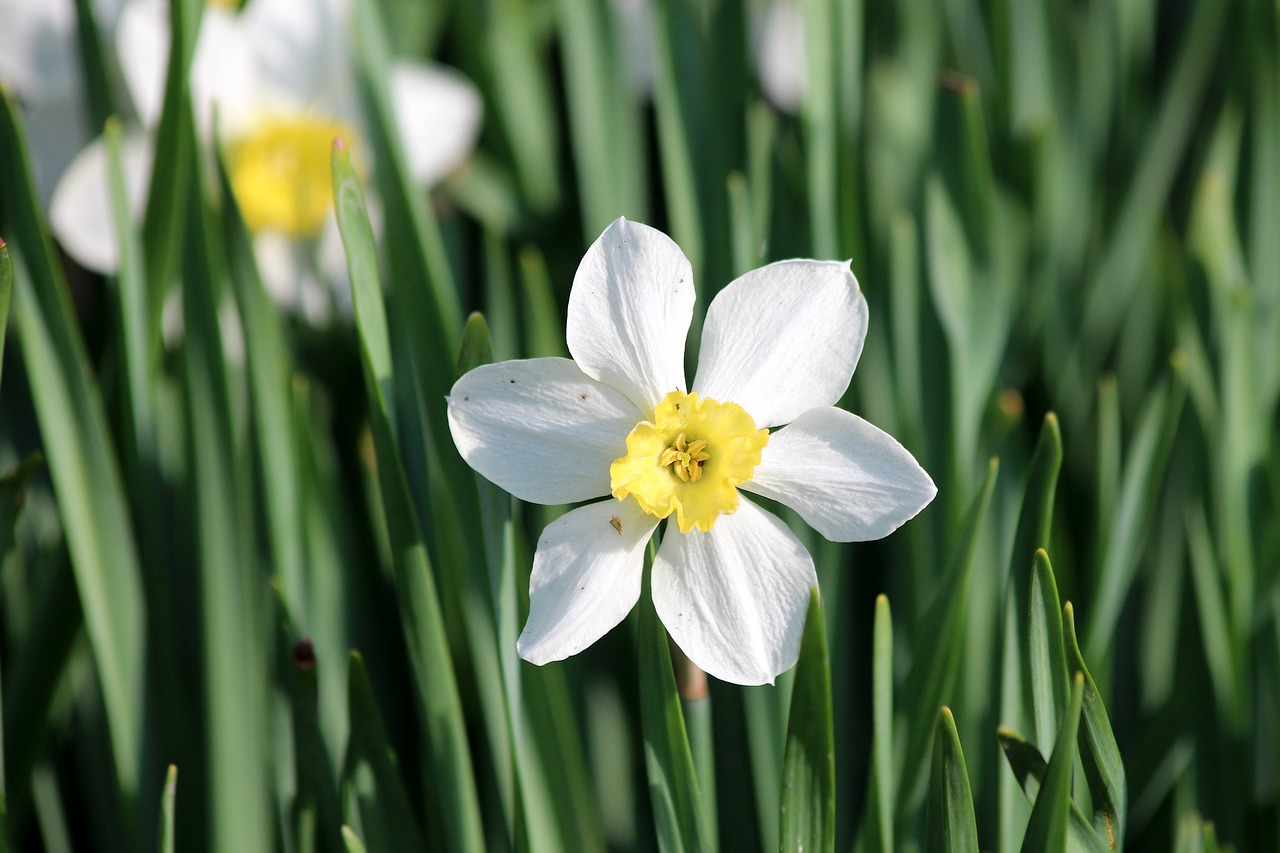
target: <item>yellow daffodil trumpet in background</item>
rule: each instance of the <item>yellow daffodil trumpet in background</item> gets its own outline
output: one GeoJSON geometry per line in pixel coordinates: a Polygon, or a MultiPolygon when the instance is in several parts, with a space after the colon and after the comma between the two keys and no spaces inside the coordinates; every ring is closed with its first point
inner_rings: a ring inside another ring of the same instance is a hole
{"type": "MultiPolygon", "coordinates": [[[[345,265],[333,216],[329,156],[334,137],[343,136],[360,156],[361,116],[349,39],[353,0],[251,0],[244,4],[209,4],[204,9],[190,77],[198,129],[206,142],[222,145],[238,205],[255,239],[255,248],[264,281],[277,301],[317,321],[326,318],[333,298],[346,303],[345,265]],[[218,139],[213,139],[216,110],[218,139]]],[[[459,73],[443,66],[420,62],[392,62],[389,91],[409,172],[419,186],[431,187],[462,163],[474,146],[483,112],[479,92],[459,73]]],[[[125,178],[135,209],[141,209],[150,168],[152,132],[160,120],[169,43],[168,4],[162,0],[129,0],[120,17],[116,41],[126,85],[141,126],[125,136],[125,178]]],[[[57,189],[51,208],[52,229],[69,253],[85,267],[109,274],[117,265],[114,230],[109,214],[104,150],[100,139],[80,154],[57,189]]]]}
{"type": "Polygon", "coordinates": [[[458,450],[475,471],[522,500],[554,505],[608,497],[573,510],[548,526],[538,542],[531,578],[529,619],[518,641],[520,655],[539,665],[583,651],[624,618],[640,597],[645,547],[663,519],[669,520],[652,566],[653,604],[673,639],[693,662],[719,679],[744,684],[770,683],[797,660],[815,568],[808,551],[784,523],[743,494],[752,492],[790,507],[827,539],[844,542],[882,538],[919,512],[937,493],[931,478],[896,440],[857,416],[834,406],[850,383],[867,331],[867,304],[847,263],[804,260],[778,262],[739,277],[714,298],[707,312],[696,378],[686,387],[683,360],[695,293],[691,266],[675,242],[655,229],[619,218],[587,251],[573,282],[568,308],[567,341],[573,360],[549,357],[479,366],[459,379],[449,397],[449,422],[458,450]]]}

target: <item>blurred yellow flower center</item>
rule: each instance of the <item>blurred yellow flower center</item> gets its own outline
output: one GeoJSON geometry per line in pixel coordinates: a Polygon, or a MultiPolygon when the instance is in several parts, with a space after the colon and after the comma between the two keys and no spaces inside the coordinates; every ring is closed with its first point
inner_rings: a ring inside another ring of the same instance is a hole
{"type": "Polygon", "coordinates": [[[739,499],[736,487],[750,479],[768,440],[768,430],[756,430],[753,418],[740,406],[677,391],[669,393],[657,407],[652,421],[642,421],[627,435],[627,454],[613,462],[610,469],[612,495],[620,500],[632,495],[644,512],[662,519],[675,513],[681,532],[688,533],[695,527],[708,532],[720,515],[736,511],[739,499]]]}
{"type": "Polygon", "coordinates": [[[246,223],[251,230],[274,229],[298,237],[315,236],[332,209],[332,186],[330,161],[333,139],[339,135],[351,141],[352,130],[344,123],[313,117],[293,117],[266,121],[230,146],[229,159],[232,186],[246,223]]]}

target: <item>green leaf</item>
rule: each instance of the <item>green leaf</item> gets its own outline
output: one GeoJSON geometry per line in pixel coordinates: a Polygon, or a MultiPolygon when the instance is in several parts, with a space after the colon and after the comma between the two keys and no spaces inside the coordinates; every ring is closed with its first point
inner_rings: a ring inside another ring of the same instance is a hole
{"type": "MultiPolygon", "coordinates": [[[[1038,749],[1009,727],[1000,727],[997,731],[997,737],[1015,777],[1030,803],[1034,804],[1047,772],[1048,766],[1038,749]]],[[[1102,836],[1095,832],[1088,819],[1073,801],[1070,806],[1067,846],[1068,853],[1106,853],[1110,849],[1102,836]]]]}
{"type": "Polygon", "coordinates": [[[1083,676],[1077,672],[1071,691],[1071,695],[1045,775],[1044,782],[1037,795],[1022,846],[1024,853],[1066,853],[1071,797],[1072,770],[1074,766],[1077,732],[1080,719],[1083,688],[1083,676]]]}
{"type": "Polygon", "coordinates": [[[59,266],[55,265],[35,197],[29,161],[15,101],[5,89],[0,114],[0,162],[8,164],[0,189],[0,227],[8,240],[13,273],[15,317],[42,440],[68,544],[103,697],[119,787],[127,810],[132,811],[139,784],[143,754],[145,697],[144,688],[146,617],[139,559],[120,470],[103,405],[59,266]]]}
{"type": "Polygon", "coordinates": [[[17,466],[0,476],[0,564],[2,564],[14,543],[14,530],[19,515],[25,503],[29,479],[35,471],[43,466],[44,460],[40,453],[32,453],[23,459],[17,466]]]}
{"type": "Polygon", "coordinates": [[[343,842],[348,853],[366,853],[366,849],[361,840],[350,827],[344,825],[341,830],[343,842]]]}
{"type": "Polygon", "coordinates": [[[425,850],[423,839],[413,815],[413,809],[404,787],[397,760],[386,733],[362,658],[358,652],[350,652],[348,664],[348,692],[350,737],[342,771],[342,779],[348,811],[348,824],[357,814],[362,833],[374,850],[425,850]]]}
{"type": "MultiPolygon", "coordinates": [[[[793,689],[783,766],[783,790],[780,821],[780,850],[831,853],[835,843],[835,780],[831,677],[825,622],[819,592],[815,587],[812,591],[793,689]]],[[[887,599],[877,603],[877,627],[881,633],[889,629],[887,599]]]]}
{"type": "Polygon", "coordinates": [[[1029,665],[1031,706],[1038,743],[1046,745],[1051,742],[1065,707],[1069,681],[1063,637],[1062,619],[1058,592],[1048,556],[1041,548],[1035,555],[1027,606],[1028,616],[1025,655],[1029,665]]]}
{"type": "Polygon", "coordinates": [[[971,853],[979,849],[974,807],[964,757],[954,719],[949,708],[943,706],[938,715],[935,730],[927,807],[924,850],[928,853],[971,853]]]}
{"type": "Polygon", "coordinates": [[[909,718],[896,804],[901,811],[913,806],[921,780],[927,779],[930,744],[933,740],[937,717],[934,709],[942,706],[949,698],[957,679],[964,647],[974,557],[999,470],[998,459],[992,458],[988,464],[985,482],[973,500],[961,528],[963,537],[953,549],[940,586],[919,625],[931,638],[913,659],[903,683],[904,712],[909,718]]]}
{"type": "Polygon", "coordinates": [[[1127,813],[1127,791],[1124,765],[1102,698],[1081,654],[1077,638],[1072,604],[1068,601],[1064,607],[1064,638],[1069,670],[1083,675],[1082,718],[1079,751],[1090,793],[1094,814],[1094,823],[1112,850],[1120,850],[1125,832],[1127,813]]]}
{"type": "Polygon", "coordinates": [[[872,752],[870,792],[868,798],[869,827],[877,842],[875,849],[888,852],[894,850],[894,783],[895,766],[893,758],[893,633],[889,600],[883,594],[877,597],[873,633],[872,668],[872,752]]]}
{"type": "Polygon", "coordinates": [[[2,377],[4,346],[13,282],[12,273],[12,265],[9,255],[9,251],[2,237],[0,237],[0,377],[2,377]]]}
{"type": "MultiPolygon", "coordinates": [[[[1030,465],[1009,563],[1009,580],[1004,604],[999,719],[1019,728],[1034,721],[1031,666],[1029,656],[1023,652],[1024,638],[1029,636],[1027,603],[1031,595],[1031,580],[1036,552],[1048,546],[1056,483],[1062,459],[1062,445],[1056,416],[1051,412],[1046,417],[1030,465]]],[[[999,775],[1000,850],[1009,850],[1023,834],[1021,825],[1026,815],[1026,807],[1011,779],[999,775]]]]}
{"type": "MultiPolygon", "coordinates": [[[[641,723],[649,785],[659,849],[667,853],[695,853],[712,849],[712,840],[703,820],[702,798],[689,744],[673,671],[666,633],[659,621],[650,596],[642,592],[640,603],[638,635],[641,723]]],[[[647,566],[645,590],[649,589],[647,566]]]]}
{"type": "Polygon", "coordinates": [[[377,461],[378,483],[386,519],[398,605],[414,677],[415,697],[427,739],[427,764],[437,782],[432,823],[442,828],[443,841],[450,850],[483,851],[485,846],[473,768],[455,675],[433,573],[411,499],[406,476],[392,428],[393,373],[385,310],[377,270],[376,249],[363,195],[346,147],[340,139],[334,145],[333,170],[335,207],[346,253],[369,401],[369,415],[377,461]]]}
{"type": "Polygon", "coordinates": [[[175,845],[175,819],[176,791],[178,770],[176,765],[171,764],[168,768],[161,801],[161,809],[158,847],[161,853],[174,853],[175,845]]]}
{"type": "Polygon", "coordinates": [[[203,3],[198,0],[169,0],[170,45],[162,110],[154,139],[154,157],[142,233],[145,253],[145,278],[151,289],[148,295],[149,345],[157,350],[161,346],[160,320],[168,285],[178,262],[185,218],[183,212],[192,183],[197,177],[192,171],[194,138],[184,130],[194,119],[189,93],[188,76],[195,49],[203,3]]]}
{"type": "MultiPolygon", "coordinates": [[[[232,388],[225,357],[218,309],[220,294],[225,292],[224,252],[216,237],[203,196],[196,194],[187,199],[188,228],[182,262],[184,344],[181,353],[189,471],[201,596],[203,640],[207,665],[204,671],[212,848],[216,851],[266,851],[272,844],[274,816],[271,809],[268,716],[271,699],[265,615],[268,593],[254,548],[250,495],[234,423],[232,388]]],[[[194,125],[186,130],[194,138],[194,125]]]]}

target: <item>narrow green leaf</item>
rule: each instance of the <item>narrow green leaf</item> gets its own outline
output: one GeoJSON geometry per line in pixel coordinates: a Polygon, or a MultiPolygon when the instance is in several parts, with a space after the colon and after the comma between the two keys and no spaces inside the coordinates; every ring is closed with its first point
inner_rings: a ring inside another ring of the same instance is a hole
{"type": "Polygon", "coordinates": [[[178,770],[176,765],[171,764],[168,768],[162,795],[159,837],[158,847],[161,853],[174,853],[175,845],[175,824],[176,790],[178,770]]]}
{"type": "MultiPolygon", "coordinates": [[[[780,850],[831,853],[835,844],[835,776],[830,664],[825,623],[819,591],[815,587],[812,591],[793,689],[783,766],[783,790],[780,821],[780,850]]],[[[883,605],[885,623],[880,625],[881,603],[877,603],[877,621],[881,631],[889,630],[886,599],[883,605]]]]}
{"type": "Polygon", "coordinates": [[[1063,718],[1045,776],[1044,782],[1037,795],[1021,849],[1027,853],[1066,853],[1071,797],[1071,781],[1075,758],[1077,732],[1080,719],[1083,688],[1083,676],[1077,673],[1074,679],[1070,700],[1063,718]]]}
{"type": "MultiPolygon", "coordinates": [[[[650,596],[643,592],[639,605],[639,626],[638,630],[641,724],[650,792],[659,847],[665,853],[694,853],[713,849],[711,837],[704,823],[700,790],[677,692],[666,633],[659,621],[650,596]]],[[[647,566],[644,590],[649,590],[647,566]]]]}
{"type": "MultiPolygon", "coordinates": [[[[1000,727],[997,731],[997,737],[1012,771],[1029,802],[1033,804],[1044,781],[1048,766],[1038,749],[1013,730],[1006,727],[1000,727]]],[[[1107,853],[1111,849],[1101,835],[1096,832],[1085,815],[1073,801],[1070,806],[1067,846],[1068,853],[1107,853]]]]}
{"type": "Polygon", "coordinates": [[[433,573],[410,496],[406,476],[392,428],[393,373],[385,310],[377,270],[376,250],[363,195],[346,147],[340,140],[334,146],[333,169],[335,207],[346,253],[369,401],[369,414],[377,460],[378,484],[386,518],[397,597],[408,652],[414,675],[415,694],[428,745],[428,763],[437,782],[432,825],[441,826],[444,844],[453,851],[483,851],[485,845],[466,728],[433,573]]]}
{"type": "MultiPolygon", "coordinates": [[[[894,849],[894,779],[895,771],[893,743],[893,631],[889,600],[884,594],[877,597],[873,631],[872,670],[872,781],[869,802],[870,823],[878,843],[875,849],[889,853],[894,849]]],[[[945,642],[940,638],[935,638],[934,643],[945,642]]]]}
{"type": "Polygon", "coordinates": [[[1064,604],[1064,637],[1069,670],[1083,674],[1082,725],[1080,732],[1080,755],[1089,788],[1094,814],[1094,823],[1112,850],[1120,849],[1125,833],[1127,814],[1127,789],[1124,765],[1102,698],[1082,656],[1077,638],[1072,603],[1064,604]]]}
{"type": "Polygon", "coordinates": [[[1144,402],[1135,431],[1127,449],[1122,478],[1122,490],[1111,537],[1106,544],[1105,560],[1098,566],[1098,585],[1089,630],[1085,645],[1092,659],[1106,659],[1117,622],[1136,575],[1143,545],[1148,533],[1180,422],[1188,386],[1183,360],[1176,357],[1170,360],[1172,373],[1168,381],[1153,389],[1144,402]]]}
{"type": "Polygon", "coordinates": [[[13,282],[12,271],[12,265],[9,255],[9,251],[2,237],[0,237],[0,378],[2,378],[4,346],[13,282]]]}
{"type": "Polygon", "coordinates": [[[1036,551],[1030,587],[1025,655],[1029,663],[1031,706],[1038,743],[1046,745],[1052,741],[1066,704],[1069,680],[1064,645],[1060,602],[1049,558],[1044,549],[1036,551]]]}
{"type": "MultiPolygon", "coordinates": [[[[293,745],[294,799],[288,805],[295,833],[294,842],[300,850],[333,851],[342,818],[339,794],[333,776],[333,763],[321,731],[316,651],[311,639],[299,636],[289,644],[282,643],[281,648],[290,648],[288,662],[282,665],[284,680],[288,688],[293,745]]],[[[286,634],[285,626],[281,626],[280,634],[286,634]]]]}
{"type": "MultiPolygon", "coordinates": [[[[1032,687],[1029,656],[1023,652],[1023,638],[1029,635],[1027,603],[1031,594],[1031,579],[1036,551],[1048,546],[1056,483],[1062,459],[1062,445],[1056,416],[1050,412],[1046,417],[1027,474],[1027,480],[1009,562],[1009,577],[1004,603],[999,719],[1019,728],[1034,722],[1032,687]]],[[[1024,833],[1023,822],[1029,815],[1012,779],[1002,774],[998,778],[1000,824],[999,850],[1012,850],[1024,833]]]]}
{"type": "Polygon", "coordinates": [[[979,538],[991,499],[999,469],[998,459],[989,460],[985,482],[971,504],[961,528],[963,536],[958,547],[954,548],[941,585],[919,624],[931,638],[913,659],[903,684],[904,711],[909,719],[906,740],[900,772],[897,805],[901,811],[915,806],[921,782],[927,778],[930,745],[934,738],[937,716],[933,709],[942,706],[948,699],[957,678],[964,647],[973,564],[979,538]]]}
{"type": "MultiPolygon", "coordinates": [[[[225,357],[218,309],[220,293],[226,292],[224,258],[201,193],[187,199],[188,230],[182,259],[184,344],[182,354],[184,405],[189,427],[187,447],[201,595],[203,640],[207,665],[204,670],[212,850],[246,853],[269,850],[274,832],[268,759],[270,690],[267,668],[265,617],[267,590],[254,549],[249,494],[239,445],[235,439],[232,388],[225,357]]],[[[194,125],[186,127],[195,153],[194,125]]]]}
{"type": "Polygon", "coordinates": [[[401,777],[397,759],[391,746],[360,653],[350,652],[348,664],[348,694],[350,734],[342,774],[348,809],[357,811],[362,832],[374,850],[423,850],[424,841],[413,815],[413,810],[401,777]]]}
{"type": "Polygon", "coordinates": [[[366,853],[366,849],[360,839],[350,827],[344,825],[341,831],[346,850],[350,853],[366,853]]]}
{"type": "Polygon", "coordinates": [[[974,807],[964,757],[954,719],[949,708],[944,706],[938,714],[934,737],[932,765],[930,775],[924,846],[925,853],[970,853],[979,849],[974,807]]]}
{"type": "Polygon", "coordinates": [[[203,4],[197,0],[169,0],[170,44],[162,109],[154,140],[154,156],[142,232],[145,252],[145,280],[149,283],[148,308],[150,346],[157,351],[161,345],[160,320],[167,288],[178,261],[185,219],[183,212],[191,184],[197,177],[191,170],[194,138],[184,131],[193,118],[188,81],[189,70],[194,54],[203,4]]]}
{"type": "MultiPolygon", "coordinates": [[[[14,542],[14,530],[19,515],[25,503],[29,479],[35,471],[43,466],[44,460],[40,453],[32,453],[23,459],[17,466],[0,476],[0,564],[2,564],[14,542]]],[[[4,783],[0,778],[0,787],[4,783]]]]}
{"type": "Polygon", "coordinates": [[[59,266],[54,263],[37,203],[16,103],[6,89],[0,111],[0,161],[8,164],[0,189],[0,226],[9,242],[16,321],[43,444],[71,556],[104,701],[123,804],[131,814],[139,784],[144,736],[145,609],[139,560],[119,466],[101,398],[59,266]]]}
{"type": "Polygon", "coordinates": [[[274,575],[280,579],[290,610],[300,618],[310,615],[304,604],[304,511],[293,415],[293,383],[292,366],[278,310],[264,288],[255,259],[252,239],[241,216],[223,157],[217,156],[217,173],[222,201],[219,225],[226,251],[231,284],[244,331],[245,365],[256,450],[257,479],[262,485],[262,504],[274,575]]]}
{"type": "Polygon", "coordinates": [[[114,108],[111,87],[112,80],[105,59],[99,25],[95,18],[93,0],[75,0],[80,69],[90,128],[99,128],[118,111],[114,108]]]}

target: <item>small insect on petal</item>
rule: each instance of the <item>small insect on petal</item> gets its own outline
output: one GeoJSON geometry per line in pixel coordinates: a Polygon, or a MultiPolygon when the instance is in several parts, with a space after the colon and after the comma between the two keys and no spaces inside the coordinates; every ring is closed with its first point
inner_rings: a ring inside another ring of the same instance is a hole
{"type": "Polygon", "coordinates": [[[622,534],[622,524],[621,519],[615,515],[610,518],[610,524],[621,537],[622,534]]]}

